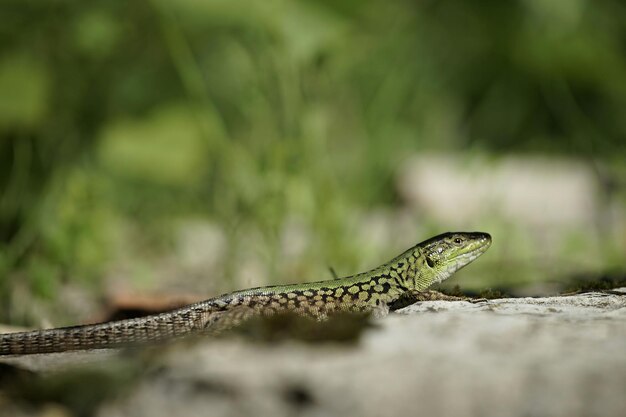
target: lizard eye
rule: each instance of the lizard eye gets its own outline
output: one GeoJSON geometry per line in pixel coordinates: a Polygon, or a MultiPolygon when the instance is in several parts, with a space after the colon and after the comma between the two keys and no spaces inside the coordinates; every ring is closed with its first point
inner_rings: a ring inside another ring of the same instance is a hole
{"type": "Polygon", "coordinates": [[[454,239],[454,243],[457,244],[457,245],[462,243],[462,239],[458,237],[454,239]]]}
{"type": "Polygon", "coordinates": [[[430,257],[427,256],[426,258],[426,262],[427,264],[430,268],[434,268],[435,265],[433,261],[430,257]]]}

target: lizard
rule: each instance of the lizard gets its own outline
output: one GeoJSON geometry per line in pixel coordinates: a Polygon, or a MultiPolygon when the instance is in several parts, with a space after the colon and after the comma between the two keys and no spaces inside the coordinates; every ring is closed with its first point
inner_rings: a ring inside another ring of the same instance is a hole
{"type": "Polygon", "coordinates": [[[430,286],[446,279],[484,253],[490,247],[492,239],[489,234],[480,232],[448,232],[436,236],[417,244],[391,260],[369,271],[337,279],[299,284],[266,286],[232,292],[166,312],[149,316],[109,322],[14,333],[0,334],[0,355],[21,355],[123,347],[169,340],[191,335],[212,333],[233,326],[254,315],[269,315],[285,311],[322,320],[337,312],[375,312],[382,316],[399,304],[398,309],[421,299],[432,299],[432,291],[426,291],[430,286]]]}

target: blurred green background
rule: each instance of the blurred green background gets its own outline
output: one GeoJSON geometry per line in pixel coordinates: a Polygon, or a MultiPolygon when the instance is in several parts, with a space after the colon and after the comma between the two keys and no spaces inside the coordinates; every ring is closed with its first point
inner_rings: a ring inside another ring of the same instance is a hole
{"type": "Polygon", "coordinates": [[[35,325],[51,319],[56,324],[84,321],[98,310],[106,296],[116,293],[193,294],[200,298],[247,286],[329,279],[331,266],[342,276],[371,268],[431,235],[450,230],[481,230],[493,233],[495,245],[485,257],[451,281],[465,289],[504,288],[529,293],[549,293],[555,284],[580,276],[623,276],[626,246],[626,6],[621,0],[419,1],[243,1],[239,0],[121,1],[46,1],[2,0],[0,12],[0,322],[35,325]]]}

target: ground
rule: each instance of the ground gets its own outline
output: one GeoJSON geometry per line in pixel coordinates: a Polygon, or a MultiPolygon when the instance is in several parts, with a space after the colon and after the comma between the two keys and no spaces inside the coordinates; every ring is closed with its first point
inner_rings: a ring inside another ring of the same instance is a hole
{"type": "Polygon", "coordinates": [[[478,303],[431,301],[415,304],[385,318],[378,319],[353,343],[308,343],[290,340],[264,342],[240,335],[177,345],[131,355],[110,351],[45,355],[3,360],[53,377],[70,369],[94,368],[99,372],[137,367],[132,376],[123,378],[119,390],[106,398],[78,408],[73,401],[49,399],[27,408],[16,393],[0,396],[0,415],[75,415],[85,413],[102,417],[194,415],[229,416],[351,415],[366,416],[393,415],[448,415],[457,417],[520,416],[623,416],[626,409],[626,292],[625,288],[603,293],[590,293],[556,297],[495,299],[478,303]]]}

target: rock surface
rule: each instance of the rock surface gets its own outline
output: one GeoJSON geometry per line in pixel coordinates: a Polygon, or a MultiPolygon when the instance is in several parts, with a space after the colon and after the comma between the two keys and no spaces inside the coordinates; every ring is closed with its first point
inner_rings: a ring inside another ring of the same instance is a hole
{"type": "MultiPolygon", "coordinates": [[[[353,345],[307,344],[293,341],[274,344],[255,343],[242,339],[220,339],[167,349],[158,356],[158,372],[147,373],[127,389],[126,394],[101,404],[95,412],[100,417],[195,415],[228,416],[352,415],[358,416],[405,415],[446,415],[458,417],[521,416],[624,416],[626,412],[626,288],[609,292],[556,297],[499,299],[477,303],[433,301],[415,304],[376,322],[376,326],[363,334],[360,342],[353,345]]],[[[106,364],[115,358],[115,351],[43,355],[2,360],[40,370],[52,370],[87,363],[106,364]]]]}

